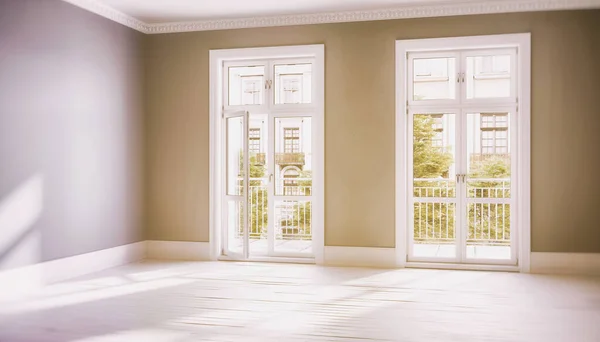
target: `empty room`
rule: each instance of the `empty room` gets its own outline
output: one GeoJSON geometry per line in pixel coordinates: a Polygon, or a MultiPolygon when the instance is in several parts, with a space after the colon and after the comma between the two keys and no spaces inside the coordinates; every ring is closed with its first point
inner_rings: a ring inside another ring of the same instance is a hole
{"type": "Polygon", "coordinates": [[[0,342],[370,341],[443,342],[521,341],[526,342],[600,342],[600,0],[0,0],[0,342]]]}

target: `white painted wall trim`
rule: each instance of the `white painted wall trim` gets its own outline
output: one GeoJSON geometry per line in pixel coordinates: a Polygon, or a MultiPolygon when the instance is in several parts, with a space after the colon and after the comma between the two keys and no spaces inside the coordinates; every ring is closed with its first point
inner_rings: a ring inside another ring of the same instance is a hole
{"type": "Polygon", "coordinates": [[[396,268],[396,256],[394,248],[355,247],[325,246],[324,251],[323,265],[332,266],[372,267],[383,268],[396,268]]]}
{"type": "Polygon", "coordinates": [[[146,259],[165,260],[196,261],[206,261],[210,260],[210,246],[209,242],[198,242],[176,241],[146,241],[146,259]]]}
{"type": "Polygon", "coordinates": [[[129,244],[83,254],[4,271],[0,271],[0,299],[8,295],[8,297],[21,295],[33,292],[46,285],[66,280],[126,264],[143,260],[146,252],[146,241],[129,244]]]}
{"type": "MultiPolygon", "coordinates": [[[[192,261],[210,261],[210,247],[208,242],[156,241],[144,241],[98,251],[0,272],[0,300],[12,299],[35,292],[45,285],[59,282],[145,259],[192,261]]],[[[567,275],[585,275],[600,276],[600,253],[545,253],[533,252],[531,256],[531,273],[567,275]]],[[[325,246],[323,260],[317,264],[329,266],[374,267],[381,268],[396,268],[396,252],[394,248],[348,247],[325,246]]],[[[457,268],[450,265],[410,263],[405,267],[432,268],[457,268]]],[[[484,269],[502,271],[518,271],[518,268],[494,266],[484,269]]],[[[460,265],[459,269],[483,269],[477,265],[460,265]]]]}
{"type": "Polygon", "coordinates": [[[419,4],[379,10],[333,12],[297,15],[271,16],[231,19],[218,19],[181,22],[155,23],[151,24],[140,21],[114,9],[96,0],[63,0],[102,16],[144,33],[151,34],[249,28],[264,27],[317,24],[386,20],[467,15],[543,11],[569,10],[599,8],[600,0],[490,0],[471,2],[461,2],[442,4],[419,4]]]}
{"type": "Polygon", "coordinates": [[[549,253],[533,252],[531,255],[531,273],[550,274],[590,275],[600,276],[600,253],[549,253]]]}
{"type": "Polygon", "coordinates": [[[489,265],[467,264],[438,263],[424,262],[406,262],[406,268],[432,269],[455,270],[489,271],[514,272],[519,272],[520,270],[517,266],[497,265],[489,265]]]}
{"type": "Polygon", "coordinates": [[[147,25],[147,34],[200,31],[249,28],[260,27],[283,26],[351,22],[417,18],[452,16],[485,14],[578,9],[600,7],[600,1],[594,0],[513,0],[492,1],[491,0],[467,3],[433,4],[405,6],[397,8],[365,11],[350,11],[295,15],[247,18],[237,19],[223,19],[183,22],[151,24],[147,25]]]}
{"type": "Polygon", "coordinates": [[[148,33],[149,29],[148,24],[121,12],[96,0],[62,0],[71,4],[93,13],[126,26],[143,33],[148,33]]]}

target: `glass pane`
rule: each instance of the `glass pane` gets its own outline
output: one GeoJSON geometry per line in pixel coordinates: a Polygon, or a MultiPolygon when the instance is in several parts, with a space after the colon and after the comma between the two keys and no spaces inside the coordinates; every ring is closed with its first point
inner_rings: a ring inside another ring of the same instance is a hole
{"type": "Polygon", "coordinates": [[[444,198],[456,196],[455,170],[455,114],[418,114],[413,116],[413,196],[417,198],[426,197],[437,197],[444,198]]]}
{"type": "Polygon", "coordinates": [[[300,117],[296,118],[276,118],[275,137],[275,195],[296,196],[310,196],[312,193],[312,151],[311,118],[307,117],[300,117]]]}
{"type": "Polygon", "coordinates": [[[274,87],[275,91],[275,104],[296,104],[311,103],[312,87],[312,64],[292,64],[288,65],[275,65],[274,69],[275,75],[275,83],[274,87]]]}
{"type": "Polygon", "coordinates": [[[275,201],[275,239],[274,248],[276,252],[297,253],[312,253],[312,226],[311,222],[312,216],[310,201],[275,201]]]}
{"type": "Polygon", "coordinates": [[[243,117],[226,118],[227,132],[227,195],[239,196],[243,195],[244,182],[244,166],[243,168],[244,150],[243,139],[244,121],[243,117]]]}
{"type": "Polygon", "coordinates": [[[268,251],[268,201],[267,184],[263,181],[251,181],[248,200],[249,224],[249,251],[251,255],[266,255],[268,251]]]}
{"type": "Polygon", "coordinates": [[[266,115],[257,115],[251,114],[249,118],[249,131],[248,138],[250,171],[249,180],[248,213],[249,211],[249,253],[252,255],[267,255],[268,251],[268,192],[268,180],[266,151],[268,144],[267,140],[268,126],[267,128],[268,119],[266,115]]]}
{"type": "Polygon", "coordinates": [[[413,199],[414,203],[413,222],[414,234],[413,257],[441,258],[452,258],[456,256],[455,225],[456,192],[455,171],[455,114],[418,114],[413,116],[413,199]]]}
{"type": "Polygon", "coordinates": [[[485,56],[467,57],[467,75],[466,79],[467,95],[467,99],[482,98],[501,98],[510,96],[511,72],[511,55],[491,55],[485,56]]]}
{"type": "Polygon", "coordinates": [[[467,165],[468,171],[466,183],[467,189],[467,220],[468,226],[466,258],[487,259],[511,259],[510,226],[511,168],[510,141],[510,112],[488,112],[486,113],[467,113],[467,165]]]}
{"type": "Polygon", "coordinates": [[[510,188],[511,160],[509,138],[509,123],[510,113],[467,113],[467,157],[468,161],[467,196],[471,198],[510,198],[510,188]]]}
{"type": "Polygon", "coordinates": [[[506,203],[469,203],[467,215],[468,224],[467,253],[467,258],[486,259],[511,259],[510,230],[510,204],[506,203]]]}
{"type": "Polygon", "coordinates": [[[456,257],[456,237],[455,233],[456,211],[455,212],[456,205],[453,203],[436,203],[414,202],[414,214],[413,257],[441,258],[452,258],[456,257]]]}
{"type": "Polygon", "coordinates": [[[423,59],[414,59],[413,66],[413,100],[417,101],[422,100],[451,99],[455,99],[456,95],[456,58],[425,58],[423,59]]]}
{"type": "Polygon", "coordinates": [[[229,89],[228,96],[228,101],[230,106],[241,105],[256,105],[263,104],[264,76],[265,66],[246,66],[242,67],[229,67],[228,70],[229,75],[228,84],[229,89]]]}
{"type": "Polygon", "coordinates": [[[229,252],[239,253],[243,253],[244,230],[243,224],[243,207],[241,201],[229,200],[227,207],[227,246],[229,252]]]}

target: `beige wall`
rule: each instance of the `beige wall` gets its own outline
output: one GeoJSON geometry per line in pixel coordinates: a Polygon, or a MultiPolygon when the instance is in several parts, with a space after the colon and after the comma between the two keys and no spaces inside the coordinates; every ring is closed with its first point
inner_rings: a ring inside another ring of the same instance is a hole
{"type": "Polygon", "coordinates": [[[148,235],[150,239],[169,240],[208,241],[209,163],[209,49],[324,43],[326,49],[325,162],[325,243],[330,246],[394,247],[394,223],[394,43],[396,39],[406,39],[527,32],[532,32],[533,83],[532,99],[532,250],[538,252],[600,252],[600,106],[600,10],[418,19],[186,33],[148,36],[146,41],[147,174],[148,235]]]}

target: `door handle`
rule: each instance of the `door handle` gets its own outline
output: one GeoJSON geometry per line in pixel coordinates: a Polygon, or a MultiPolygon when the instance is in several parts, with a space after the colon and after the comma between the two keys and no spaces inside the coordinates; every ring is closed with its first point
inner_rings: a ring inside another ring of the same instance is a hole
{"type": "Polygon", "coordinates": [[[273,178],[273,174],[270,174],[269,177],[269,183],[271,183],[273,178]]]}

